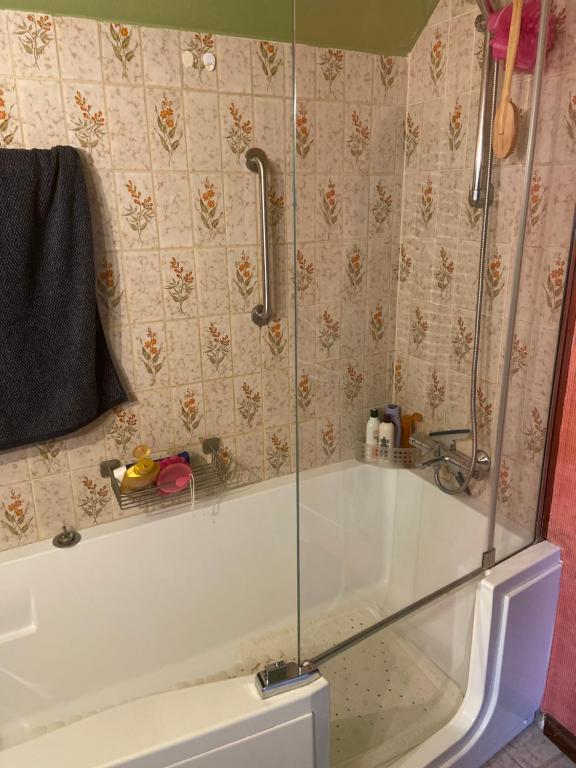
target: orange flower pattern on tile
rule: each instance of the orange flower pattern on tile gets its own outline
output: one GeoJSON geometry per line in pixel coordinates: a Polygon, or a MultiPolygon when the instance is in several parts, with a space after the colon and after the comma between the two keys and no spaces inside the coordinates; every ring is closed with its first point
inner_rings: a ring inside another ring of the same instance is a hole
{"type": "Polygon", "coordinates": [[[267,452],[267,462],[275,475],[278,476],[282,468],[286,463],[289,457],[289,449],[288,442],[284,439],[273,433],[271,437],[271,446],[268,447],[267,452]]]}
{"type": "Polygon", "coordinates": [[[138,421],[136,413],[119,406],[113,408],[115,418],[107,434],[111,437],[115,444],[120,450],[121,455],[125,455],[127,451],[127,447],[136,435],[138,430],[138,421]]]}
{"type": "Polygon", "coordinates": [[[310,377],[307,373],[303,373],[299,378],[297,392],[297,400],[299,408],[306,414],[313,401],[313,392],[310,377]]]}
{"type": "Polygon", "coordinates": [[[211,322],[208,328],[208,344],[205,353],[215,372],[219,374],[221,365],[229,356],[231,349],[231,342],[228,334],[223,334],[218,327],[215,322],[211,322]]]}
{"type": "Polygon", "coordinates": [[[261,393],[253,389],[245,381],[242,385],[242,397],[239,403],[238,410],[242,418],[250,429],[251,428],[255,418],[262,407],[262,398],[261,393]]]}
{"type": "Polygon", "coordinates": [[[113,264],[109,261],[105,260],[98,271],[96,278],[96,287],[98,296],[102,305],[107,312],[110,312],[116,308],[122,299],[123,291],[119,291],[119,285],[115,275],[113,264]]]}
{"type": "Polygon", "coordinates": [[[180,412],[179,417],[187,432],[191,435],[199,428],[202,418],[199,405],[196,394],[193,389],[187,388],[183,396],[180,401],[180,412]]]}
{"type": "Polygon", "coordinates": [[[363,283],[365,273],[364,266],[364,260],[360,248],[356,245],[354,245],[348,255],[346,263],[346,275],[348,282],[349,293],[352,298],[357,297],[359,293],[363,283]]]}
{"type": "Polygon", "coordinates": [[[154,203],[151,196],[142,197],[142,193],[138,189],[132,180],[129,180],[126,186],[132,202],[124,209],[123,215],[127,220],[131,229],[136,232],[140,241],[142,240],[142,234],[155,217],[154,203]]]}
{"type": "Polygon", "coordinates": [[[447,250],[444,247],[440,247],[440,263],[434,273],[434,277],[443,298],[444,293],[454,278],[454,262],[449,257],[447,250]]]}
{"type": "Polygon", "coordinates": [[[267,326],[266,342],[272,356],[272,360],[274,365],[278,363],[287,343],[282,323],[279,319],[275,319],[267,326]]]}
{"type": "Polygon", "coordinates": [[[25,19],[22,16],[20,21],[16,26],[14,34],[18,39],[25,53],[32,56],[35,65],[39,70],[39,60],[53,40],[52,23],[48,15],[40,15],[28,14],[25,19]]]}
{"type": "Polygon", "coordinates": [[[510,469],[506,461],[503,459],[501,466],[499,475],[498,498],[502,504],[507,504],[511,500],[513,495],[511,475],[510,469]]]}
{"type": "Polygon", "coordinates": [[[546,428],[538,408],[534,407],[531,412],[531,422],[524,431],[525,442],[530,456],[530,460],[534,461],[537,455],[543,451],[546,437],[546,428]]]}
{"type": "Polygon", "coordinates": [[[370,208],[374,224],[373,231],[377,234],[381,233],[385,225],[390,218],[392,210],[392,194],[388,193],[382,182],[380,180],[376,185],[376,198],[370,208]]]}
{"type": "Polygon", "coordinates": [[[455,105],[449,117],[448,134],[448,142],[450,151],[454,152],[460,149],[463,140],[462,133],[462,105],[457,99],[455,105]]]}
{"type": "Polygon", "coordinates": [[[155,105],[156,120],[155,132],[159,139],[162,147],[168,155],[169,164],[171,165],[173,155],[180,145],[183,133],[179,126],[179,122],[180,116],[175,114],[173,102],[164,94],[159,108],[155,105]]]}
{"type": "Polygon", "coordinates": [[[234,458],[231,450],[228,446],[223,445],[219,448],[217,453],[220,465],[222,469],[224,475],[223,479],[226,480],[229,478],[232,473],[233,469],[233,464],[234,458]]]}
{"type": "Polygon", "coordinates": [[[324,455],[330,460],[336,453],[337,441],[334,422],[328,421],[325,427],[322,428],[321,444],[324,455]]]}
{"type": "Polygon", "coordinates": [[[36,450],[47,467],[49,473],[52,471],[54,463],[61,452],[61,444],[52,439],[36,445],[36,450]]]}
{"type": "Polygon", "coordinates": [[[312,262],[307,261],[302,251],[298,248],[296,255],[296,264],[295,283],[298,294],[301,298],[314,285],[314,278],[315,268],[312,262]]]}
{"type": "Polygon", "coordinates": [[[505,286],[503,278],[504,273],[502,265],[502,258],[498,253],[488,263],[485,277],[485,281],[491,309],[495,300],[501,293],[505,286]]]}
{"type": "Polygon", "coordinates": [[[331,314],[326,309],[322,315],[322,324],[319,339],[321,347],[325,350],[329,357],[334,346],[340,337],[340,323],[332,318],[331,314]]]}
{"type": "Polygon", "coordinates": [[[439,82],[443,76],[445,67],[445,45],[440,31],[436,31],[434,37],[434,41],[431,47],[429,65],[429,71],[435,95],[439,95],[439,82]]]}
{"type": "Polygon", "coordinates": [[[241,112],[234,102],[231,102],[228,109],[230,117],[227,130],[225,137],[228,143],[229,148],[233,154],[235,154],[239,164],[246,149],[251,145],[253,129],[252,124],[250,120],[244,120],[241,112]]]}
{"type": "Polygon", "coordinates": [[[420,213],[422,220],[425,225],[429,224],[434,214],[435,206],[433,182],[429,176],[426,183],[426,184],[422,186],[420,201],[420,213]]]}
{"type": "Polygon", "coordinates": [[[207,177],[202,181],[202,188],[197,190],[196,206],[203,226],[208,236],[209,240],[213,240],[215,236],[222,233],[223,229],[223,219],[224,213],[220,210],[220,196],[214,183],[207,177]]]}
{"type": "Polygon", "coordinates": [[[530,204],[528,216],[528,232],[532,232],[536,228],[547,208],[547,204],[545,200],[545,195],[547,192],[547,188],[543,186],[541,176],[535,171],[532,178],[530,193],[530,204]]]}
{"type": "Polygon", "coordinates": [[[344,65],[344,51],[340,49],[328,49],[323,51],[320,57],[319,65],[323,78],[328,84],[330,93],[332,92],[334,83],[343,71],[344,65]]]}
{"type": "Polygon", "coordinates": [[[83,495],[79,498],[79,505],[83,513],[90,518],[94,524],[98,524],[98,519],[111,500],[109,488],[105,485],[99,485],[93,480],[86,476],[82,477],[82,484],[86,490],[83,495]]]}
{"type": "Polygon", "coordinates": [[[388,94],[393,86],[396,79],[396,59],[393,57],[387,57],[379,54],[377,62],[377,69],[385,94],[388,94]]]}
{"type": "Polygon", "coordinates": [[[472,348],[473,334],[467,330],[467,329],[462,316],[459,316],[457,321],[458,325],[458,329],[452,340],[454,352],[457,362],[458,369],[460,369],[462,363],[470,352],[472,348]]]}
{"type": "Polygon", "coordinates": [[[158,373],[162,370],[166,358],[162,359],[163,349],[162,344],[159,342],[157,333],[148,326],[145,339],[140,339],[140,346],[139,359],[150,376],[151,383],[156,383],[158,373]]]}
{"type": "Polygon", "coordinates": [[[416,347],[417,354],[419,354],[421,345],[424,341],[427,335],[429,329],[429,325],[422,313],[418,305],[415,309],[415,319],[412,324],[411,331],[412,329],[412,339],[416,347]]]}
{"type": "Polygon", "coordinates": [[[128,79],[128,65],[133,60],[139,43],[133,41],[131,29],[124,24],[109,23],[109,31],[106,36],[111,45],[115,57],[119,62],[122,68],[122,75],[123,79],[128,79]]]}
{"type": "Polygon", "coordinates": [[[274,43],[267,41],[259,41],[257,56],[267,81],[267,89],[269,90],[273,79],[284,62],[280,54],[280,46],[274,43]]]}
{"type": "Polygon", "coordinates": [[[101,110],[92,113],[92,107],[80,91],[76,91],[75,98],[75,103],[81,116],[73,118],[73,131],[81,147],[87,150],[91,158],[96,146],[101,142],[105,135],[105,119],[101,110]]]}
{"type": "Polygon", "coordinates": [[[564,259],[560,257],[555,257],[552,264],[546,268],[547,276],[544,288],[547,304],[553,315],[559,310],[562,305],[564,292],[566,263],[564,259]]]}
{"type": "Polygon", "coordinates": [[[250,257],[243,249],[240,260],[235,262],[235,277],[234,279],[236,287],[244,303],[244,309],[248,306],[249,300],[255,289],[256,285],[255,268],[251,261],[250,257]]]}
{"type": "Polygon", "coordinates": [[[354,366],[349,364],[346,369],[344,384],[344,392],[347,403],[350,407],[355,404],[362,390],[362,386],[364,381],[364,377],[362,373],[357,371],[354,366]]]}
{"type": "Polygon", "coordinates": [[[370,132],[368,124],[363,122],[356,110],[353,110],[351,118],[352,124],[352,129],[346,141],[350,152],[355,161],[357,166],[360,159],[368,150],[370,137],[370,132]]]}
{"type": "Polygon", "coordinates": [[[184,315],[184,303],[189,300],[194,290],[194,277],[192,271],[187,269],[179,260],[172,256],[170,260],[171,279],[165,287],[171,298],[178,306],[180,313],[184,315]]]}
{"type": "Polygon", "coordinates": [[[301,102],[298,108],[298,112],[296,118],[296,153],[301,160],[305,160],[309,153],[314,142],[311,136],[311,125],[309,120],[307,108],[305,104],[301,102]]]}
{"type": "Polygon", "coordinates": [[[394,384],[395,392],[399,393],[403,390],[404,386],[404,368],[403,363],[401,359],[397,359],[394,364],[394,384]]]}
{"type": "Polygon", "coordinates": [[[522,343],[517,334],[514,335],[511,362],[511,374],[512,376],[518,373],[528,365],[528,350],[526,345],[522,343]]]}
{"type": "Polygon", "coordinates": [[[23,495],[16,493],[12,487],[9,500],[2,502],[3,519],[0,520],[0,527],[5,529],[17,540],[17,544],[20,545],[25,535],[31,528],[34,524],[34,518],[30,511],[29,504],[24,502],[23,495]]]}
{"type": "Polygon", "coordinates": [[[482,432],[489,435],[493,416],[493,405],[489,401],[481,386],[478,386],[477,391],[478,426],[478,429],[482,432]]]}
{"type": "Polygon", "coordinates": [[[215,53],[214,38],[212,34],[207,34],[193,33],[191,37],[184,46],[184,51],[188,51],[192,56],[192,68],[196,71],[199,82],[204,82],[204,73],[206,68],[203,57],[207,53],[215,53]]]}
{"type": "Polygon", "coordinates": [[[370,320],[369,327],[372,338],[376,346],[378,346],[384,337],[384,330],[383,307],[382,303],[378,303],[375,310],[370,312],[370,320]]]}
{"type": "Polygon", "coordinates": [[[404,141],[406,162],[408,166],[412,157],[417,150],[420,139],[420,128],[414,121],[409,111],[407,114],[404,131],[404,141]]]}
{"type": "Polygon", "coordinates": [[[14,140],[17,130],[14,119],[12,116],[13,105],[8,106],[7,108],[5,91],[0,88],[0,146],[8,147],[14,140]]]}
{"type": "Polygon", "coordinates": [[[268,191],[268,204],[269,222],[273,232],[273,236],[279,237],[281,230],[280,224],[284,221],[285,213],[285,203],[284,196],[275,194],[274,190],[270,189],[268,191]]]}
{"type": "Polygon", "coordinates": [[[393,271],[396,278],[400,284],[406,283],[409,278],[412,271],[413,263],[412,258],[407,253],[405,246],[402,243],[400,250],[400,258],[398,264],[394,265],[393,271]]]}
{"type": "Polygon", "coordinates": [[[432,412],[432,417],[435,418],[437,409],[445,402],[445,394],[446,390],[445,385],[441,383],[437,370],[433,369],[431,376],[431,381],[427,389],[428,402],[432,412]]]}
{"type": "Polygon", "coordinates": [[[320,188],[321,206],[321,212],[324,220],[328,227],[329,231],[333,229],[338,222],[340,211],[340,203],[335,182],[329,179],[327,189],[320,188]]]}
{"type": "Polygon", "coordinates": [[[571,93],[570,91],[569,96],[566,118],[565,116],[565,121],[567,132],[574,145],[576,146],[576,94],[571,93]]]}

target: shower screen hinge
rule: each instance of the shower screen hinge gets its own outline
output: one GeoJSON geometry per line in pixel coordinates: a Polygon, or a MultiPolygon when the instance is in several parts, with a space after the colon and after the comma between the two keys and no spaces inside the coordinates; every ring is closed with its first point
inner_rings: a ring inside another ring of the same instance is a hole
{"type": "Polygon", "coordinates": [[[306,661],[301,667],[296,662],[280,660],[266,666],[264,670],[257,673],[255,682],[259,695],[264,699],[302,687],[320,678],[320,672],[316,667],[306,661]]]}
{"type": "Polygon", "coordinates": [[[488,569],[493,567],[496,563],[496,551],[494,547],[484,552],[482,558],[482,569],[488,569]]]}

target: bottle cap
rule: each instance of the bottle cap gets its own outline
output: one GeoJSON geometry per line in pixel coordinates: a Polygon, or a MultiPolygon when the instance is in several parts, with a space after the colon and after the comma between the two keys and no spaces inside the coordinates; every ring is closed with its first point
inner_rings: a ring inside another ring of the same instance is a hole
{"type": "Polygon", "coordinates": [[[382,421],[385,423],[390,423],[392,422],[392,418],[390,414],[386,413],[387,414],[384,414],[382,421]]]}
{"type": "Polygon", "coordinates": [[[378,418],[379,416],[379,412],[377,408],[373,408],[371,409],[370,410],[370,418],[378,418]]]}
{"type": "Polygon", "coordinates": [[[141,459],[149,457],[151,453],[150,447],[146,444],[141,444],[136,446],[133,452],[134,458],[141,459]]]}

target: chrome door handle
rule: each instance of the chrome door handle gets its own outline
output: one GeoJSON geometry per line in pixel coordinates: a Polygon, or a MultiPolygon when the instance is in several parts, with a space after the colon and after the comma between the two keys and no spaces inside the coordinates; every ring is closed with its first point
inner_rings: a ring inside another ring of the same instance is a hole
{"type": "Polygon", "coordinates": [[[258,148],[249,148],[245,154],[245,164],[249,170],[259,174],[259,189],[261,216],[260,228],[261,240],[262,268],[263,303],[255,306],[251,312],[252,321],[259,326],[267,325],[272,318],[273,311],[272,304],[272,263],[268,227],[268,200],[267,196],[268,166],[268,159],[264,151],[258,148]]]}

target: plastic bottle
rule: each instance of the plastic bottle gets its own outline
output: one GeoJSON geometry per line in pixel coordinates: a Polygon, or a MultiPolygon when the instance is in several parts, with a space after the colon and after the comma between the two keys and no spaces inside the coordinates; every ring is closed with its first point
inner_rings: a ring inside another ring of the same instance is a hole
{"type": "Polygon", "coordinates": [[[390,415],[395,427],[394,447],[400,447],[401,439],[402,428],[401,421],[401,409],[399,405],[394,404],[390,404],[386,406],[384,413],[390,415]]]}
{"type": "Polygon", "coordinates": [[[391,414],[384,414],[383,418],[379,426],[379,446],[381,450],[387,450],[395,446],[395,426],[390,415],[391,414]]]}
{"type": "Polygon", "coordinates": [[[367,449],[367,457],[373,458],[378,456],[379,430],[379,425],[380,425],[378,409],[374,408],[370,410],[370,415],[366,427],[366,435],[365,442],[367,446],[374,446],[374,449],[367,449]]]}

